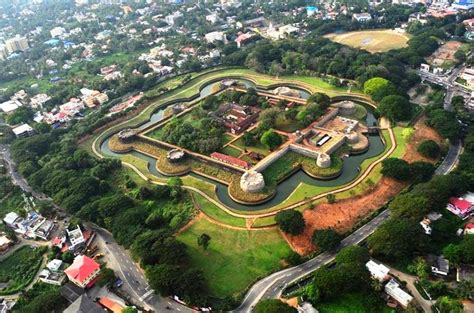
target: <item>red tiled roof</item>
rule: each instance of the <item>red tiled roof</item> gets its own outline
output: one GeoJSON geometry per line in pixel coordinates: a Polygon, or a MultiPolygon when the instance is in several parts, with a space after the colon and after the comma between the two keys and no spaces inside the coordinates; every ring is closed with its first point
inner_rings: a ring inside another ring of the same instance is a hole
{"type": "Polygon", "coordinates": [[[466,229],[474,229],[474,223],[470,223],[466,225],[465,228],[466,229]]]}
{"type": "Polygon", "coordinates": [[[52,242],[52,245],[56,246],[62,244],[62,239],[58,237],[54,237],[56,238],[53,238],[51,242],[52,242]]]}
{"type": "Polygon", "coordinates": [[[210,156],[221,161],[226,162],[239,167],[245,168],[249,168],[249,163],[243,160],[217,152],[213,152],[210,156]]]}
{"type": "Polygon", "coordinates": [[[100,268],[100,265],[92,259],[84,255],[80,255],[75,258],[73,264],[64,271],[70,279],[73,279],[82,283],[86,279],[94,272],[100,268]]]}
{"type": "Polygon", "coordinates": [[[98,302],[104,307],[114,313],[120,313],[123,311],[124,307],[118,303],[109,298],[105,297],[101,297],[98,302]]]}
{"type": "Polygon", "coordinates": [[[471,209],[472,205],[469,201],[460,198],[452,197],[450,199],[449,197],[449,202],[458,209],[462,212],[465,212],[471,209]]]}

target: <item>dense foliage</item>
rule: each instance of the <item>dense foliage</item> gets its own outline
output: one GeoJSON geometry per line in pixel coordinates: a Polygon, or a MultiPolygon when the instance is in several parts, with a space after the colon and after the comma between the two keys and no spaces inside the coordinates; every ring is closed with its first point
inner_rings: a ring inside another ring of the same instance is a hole
{"type": "Polygon", "coordinates": [[[253,311],[255,313],[296,313],[297,311],[296,309],[289,306],[281,301],[277,299],[271,299],[267,300],[263,300],[258,303],[255,307],[253,311]]]}
{"type": "Polygon", "coordinates": [[[323,250],[331,250],[335,248],[340,242],[342,238],[342,236],[334,230],[330,228],[329,229],[325,229],[315,230],[313,234],[312,239],[313,243],[319,248],[323,250]]]}
{"type": "Polygon", "coordinates": [[[277,224],[283,232],[293,235],[297,235],[303,232],[305,226],[305,222],[301,212],[294,210],[284,210],[276,213],[275,219],[277,224]]]}
{"type": "Polygon", "coordinates": [[[438,157],[441,151],[440,147],[435,141],[431,140],[426,140],[422,142],[421,142],[417,149],[418,152],[422,155],[429,158],[434,159],[438,157]]]}

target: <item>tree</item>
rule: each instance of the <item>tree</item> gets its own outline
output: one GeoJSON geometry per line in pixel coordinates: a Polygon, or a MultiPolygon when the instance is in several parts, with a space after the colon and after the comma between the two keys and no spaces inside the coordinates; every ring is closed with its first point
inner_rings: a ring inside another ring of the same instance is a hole
{"type": "Polygon", "coordinates": [[[335,259],[337,264],[351,264],[353,263],[365,265],[368,262],[370,257],[367,248],[355,245],[351,245],[340,250],[337,254],[335,259]]]}
{"type": "Polygon", "coordinates": [[[410,168],[411,178],[412,182],[416,183],[425,182],[429,180],[433,175],[435,171],[435,169],[434,165],[428,162],[422,161],[417,161],[410,164],[410,168]]]}
{"type": "Polygon", "coordinates": [[[331,101],[328,95],[318,92],[313,94],[307,99],[306,103],[307,105],[315,103],[319,104],[322,109],[327,109],[329,106],[331,101]]]}
{"type": "Polygon", "coordinates": [[[441,151],[440,147],[435,141],[431,140],[425,140],[418,146],[417,151],[422,155],[428,158],[434,159],[438,157],[441,151]]]}
{"type": "Polygon", "coordinates": [[[199,246],[203,247],[204,250],[207,250],[208,247],[210,242],[211,238],[208,234],[204,233],[198,237],[197,242],[199,246]]]}
{"type": "Polygon", "coordinates": [[[284,232],[293,235],[300,235],[303,231],[305,226],[305,222],[302,213],[295,210],[292,209],[288,210],[284,210],[277,213],[275,217],[276,222],[280,229],[284,232]]]}
{"type": "Polygon", "coordinates": [[[381,92],[381,90],[384,90],[392,86],[392,83],[388,80],[384,78],[379,77],[375,77],[370,79],[365,82],[363,87],[364,93],[365,93],[371,96],[381,92]]]}
{"type": "Polygon", "coordinates": [[[271,129],[263,133],[263,134],[260,140],[262,144],[266,146],[271,150],[273,150],[282,144],[283,141],[281,136],[273,130],[271,129]]]}
{"type": "Polygon", "coordinates": [[[99,286],[103,287],[104,286],[112,284],[115,281],[116,277],[114,271],[111,269],[106,267],[101,269],[100,276],[98,282],[97,282],[99,286]]]}
{"type": "Polygon", "coordinates": [[[398,180],[405,181],[410,179],[410,165],[405,160],[396,158],[388,158],[382,161],[382,168],[381,173],[385,176],[393,178],[398,180]]]}
{"type": "Polygon", "coordinates": [[[386,259],[402,259],[411,257],[416,251],[422,251],[426,244],[426,236],[419,225],[419,220],[404,218],[390,218],[376,230],[372,236],[367,239],[369,248],[373,255],[385,258],[386,259]]]}
{"type": "Polygon", "coordinates": [[[259,301],[253,310],[254,313],[295,313],[298,311],[277,299],[269,299],[267,300],[263,300],[259,301]]]}
{"type": "Polygon", "coordinates": [[[257,142],[254,136],[249,132],[245,132],[242,137],[242,139],[244,143],[244,145],[249,146],[255,146],[257,142]]]}
{"type": "Polygon", "coordinates": [[[405,121],[410,119],[412,115],[412,107],[409,101],[405,98],[401,96],[395,95],[390,95],[385,97],[381,100],[377,110],[381,115],[387,117],[390,121],[394,122],[401,121],[405,121]]]}
{"type": "Polygon", "coordinates": [[[138,310],[136,308],[132,307],[127,307],[123,309],[122,312],[123,313],[138,313],[138,310]]]}
{"type": "Polygon", "coordinates": [[[68,251],[67,251],[63,253],[61,259],[62,257],[62,261],[66,262],[64,263],[72,264],[74,260],[74,254],[72,252],[68,251]]]}
{"type": "Polygon", "coordinates": [[[326,197],[329,204],[332,204],[336,202],[336,196],[334,194],[330,193],[326,196],[326,197]]]}
{"type": "Polygon", "coordinates": [[[315,230],[313,234],[312,239],[313,243],[321,249],[324,250],[331,250],[333,249],[340,243],[341,239],[341,235],[334,230],[330,228],[326,229],[323,229],[315,230]]]}
{"type": "Polygon", "coordinates": [[[441,296],[443,297],[439,297],[434,305],[434,306],[437,310],[437,312],[442,313],[461,313],[464,311],[463,308],[463,304],[458,300],[450,298],[447,296],[441,296]]]}

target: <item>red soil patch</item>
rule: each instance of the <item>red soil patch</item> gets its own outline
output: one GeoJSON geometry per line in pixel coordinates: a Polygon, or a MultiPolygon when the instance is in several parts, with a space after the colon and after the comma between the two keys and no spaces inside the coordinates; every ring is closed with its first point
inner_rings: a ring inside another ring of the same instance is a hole
{"type": "MultiPolygon", "coordinates": [[[[349,231],[356,223],[385,204],[390,199],[399,193],[406,185],[408,184],[384,177],[373,188],[362,195],[338,201],[334,204],[324,203],[319,204],[313,209],[304,211],[303,215],[306,223],[306,227],[302,235],[295,236],[285,235],[284,237],[288,242],[291,248],[298,253],[303,255],[314,251],[315,247],[311,242],[311,238],[314,230],[319,229],[332,228],[341,233],[349,231]]],[[[420,155],[416,150],[418,146],[422,141],[430,139],[442,144],[443,140],[433,129],[425,125],[425,119],[423,116],[415,125],[416,131],[407,147],[407,150],[403,158],[410,162],[422,160],[433,162],[436,160],[430,160],[420,155]]]]}
{"type": "Polygon", "coordinates": [[[420,161],[425,161],[434,163],[437,160],[430,159],[423,156],[416,151],[420,143],[426,140],[432,140],[436,142],[440,145],[444,144],[443,138],[432,128],[427,126],[425,123],[426,118],[424,116],[418,120],[414,127],[415,128],[415,132],[413,136],[410,140],[408,144],[406,152],[402,158],[409,162],[420,161]]]}
{"type": "Polygon", "coordinates": [[[315,248],[311,241],[314,230],[319,229],[332,228],[339,232],[344,232],[349,231],[354,224],[372,212],[378,209],[388,201],[392,197],[399,193],[406,185],[406,183],[398,182],[392,179],[387,178],[384,178],[369,192],[365,194],[351,198],[338,201],[334,204],[324,203],[318,204],[313,210],[305,210],[303,214],[306,222],[306,226],[303,234],[296,236],[285,236],[291,247],[298,253],[303,255],[312,252],[315,248]]]}

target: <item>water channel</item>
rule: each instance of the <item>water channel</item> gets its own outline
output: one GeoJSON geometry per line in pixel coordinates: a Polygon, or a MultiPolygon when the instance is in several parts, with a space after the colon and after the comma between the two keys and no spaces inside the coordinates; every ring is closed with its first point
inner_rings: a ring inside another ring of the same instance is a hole
{"type": "MultiPolygon", "coordinates": [[[[324,180],[316,179],[308,175],[301,170],[296,172],[277,186],[276,195],[268,201],[262,204],[249,206],[240,204],[232,200],[229,195],[227,186],[210,179],[194,173],[188,174],[208,182],[216,186],[216,190],[217,196],[221,202],[232,209],[244,211],[256,211],[269,208],[279,204],[286,200],[301,182],[316,187],[331,187],[340,186],[349,183],[357,177],[360,171],[360,166],[364,160],[378,155],[383,152],[385,147],[380,135],[372,135],[368,137],[370,145],[368,150],[361,154],[348,156],[344,160],[342,174],[336,178],[328,180],[324,180]]],[[[156,165],[156,159],[133,150],[130,154],[148,162],[148,166],[150,173],[157,177],[164,178],[169,178],[157,172],[156,165]]],[[[152,115],[149,121],[139,127],[143,128],[151,123],[155,123],[163,118],[163,113],[166,108],[161,108],[152,115]]],[[[105,155],[113,157],[120,157],[120,155],[110,151],[108,145],[109,137],[101,144],[101,150],[105,155]]],[[[377,121],[369,110],[366,120],[366,124],[370,126],[376,125],[377,121]]],[[[199,99],[209,95],[213,84],[209,84],[202,89],[199,99]]],[[[256,87],[252,82],[245,80],[240,81],[249,87],[256,87]]],[[[303,98],[307,98],[310,94],[305,91],[299,90],[303,98]]]]}

